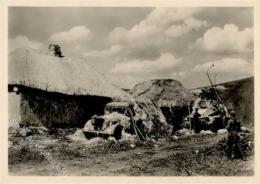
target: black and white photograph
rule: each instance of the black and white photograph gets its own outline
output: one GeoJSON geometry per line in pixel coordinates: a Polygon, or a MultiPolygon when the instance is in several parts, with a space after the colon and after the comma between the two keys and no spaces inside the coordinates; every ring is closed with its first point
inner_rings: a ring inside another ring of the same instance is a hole
{"type": "Polygon", "coordinates": [[[22,6],[9,6],[8,11],[8,85],[8,121],[8,175],[13,176],[184,176],[255,176],[255,138],[254,31],[254,7],[234,7],[230,6],[200,7],[127,6],[119,7],[108,6],[96,7],[63,6],[52,7],[22,6]]]}

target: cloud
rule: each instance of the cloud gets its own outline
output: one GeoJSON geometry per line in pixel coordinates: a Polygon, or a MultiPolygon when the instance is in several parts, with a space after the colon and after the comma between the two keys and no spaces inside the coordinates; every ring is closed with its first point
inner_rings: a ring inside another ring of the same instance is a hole
{"type": "Polygon", "coordinates": [[[83,53],[83,56],[87,58],[105,58],[113,56],[120,52],[122,50],[122,46],[117,44],[118,45],[114,45],[109,48],[110,49],[104,50],[99,50],[101,51],[96,50],[88,52],[83,53]]]}
{"type": "Polygon", "coordinates": [[[153,25],[147,25],[146,22],[141,22],[141,23],[133,27],[132,29],[128,30],[122,27],[118,27],[113,30],[109,35],[109,40],[113,43],[128,43],[135,42],[141,39],[143,41],[148,38],[160,33],[161,29],[160,27],[157,27],[153,25]]]}
{"type": "Polygon", "coordinates": [[[67,31],[63,31],[63,32],[56,33],[50,36],[49,40],[56,43],[62,43],[66,42],[68,43],[77,41],[86,40],[90,39],[91,35],[92,35],[90,30],[87,27],[83,26],[77,26],[73,27],[67,31]]]}
{"type": "Polygon", "coordinates": [[[202,27],[204,27],[208,25],[207,21],[201,20],[196,19],[192,17],[188,17],[190,18],[185,19],[183,23],[184,24],[174,25],[170,26],[167,30],[166,28],[165,34],[169,37],[178,37],[187,33],[194,30],[198,30],[202,27]]]}
{"type": "Polygon", "coordinates": [[[225,58],[220,60],[209,62],[207,62],[203,64],[200,64],[196,66],[192,69],[192,72],[199,73],[204,73],[208,70],[210,66],[214,65],[215,66],[211,69],[218,74],[235,74],[248,75],[252,75],[253,73],[253,68],[252,64],[245,60],[240,58],[225,58]]]}
{"type": "MultiPolygon", "coordinates": [[[[109,43],[113,45],[118,44],[122,45],[124,52],[120,54],[129,60],[142,60],[147,59],[149,60],[157,58],[163,53],[172,52],[179,49],[181,46],[185,51],[186,44],[190,39],[184,38],[182,43],[176,41],[177,37],[180,37],[188,33],[193,30],[198,30],[203,27],[206,26],[207,22],[203,20],[197,19],[193,17],[202,10],[199,8],[160,8],[162,7],[153,9],[142,21],[129,28],[121,27],[117,27],[112,30],[109,34],[108,39],[109,43]],[[174,26],[176,26],[180,29],[178,31],[174,32],[174,26]]],[[[189,34],[188,37],[192,37],[189,34]]]]}
{"type": "Polygon", "coordinates": [[[150,13],[147,17],[146,22],[149,23],[160,25],[164,25],[181,20],[182,20],[189,17],[193,15],[201,10],[200,8],[156,8],[155,10],[150,13]]]}
{"type": "Polygon", "coordinates": [[[223,28],[223,29],[219,27],[213,27],[207,30],[202,38],[197,39],[196,43],[196,47],[200,49],[205,51],[220,52],[246,52],[252,50],[253,46],[253,29],[251,28],[246,28],[243,30],[239,30],[239,29],[236,25],[230,24],[226,24],[223,28]]]}
{"type": "Polygon", "coordinates": [[[178,72],[174,72],[169,75],[172,76],[174,78],[183,78],[187,76],[187,71],[182,71],[178,72]]]}
{"type": "Polygon", "coordinates": [[[181,21],[190,17],[196,13],[201,10],[198,8],[155,8],[145,19],[128,30],[122,27],[118,27],[116,28],[110,33],[109,38],[111,42],[116,43],[120,42],[121,43],[129,43],[138,41],[139,42],[146,41],[152,39],[154,39],[154,37],[158,37],[158,38],[162,37],[162,32],[168,27],[172,24],[178,22],[176,21],[181,21]]]}
{"type": "Polygon", "coordinates": [[[23,47],[29,47],[35,49],[39,49],[44,45],[40,42],[28,39],[26,36],[25,36],[20,35],[12,39],[9,39],[9,52],[10,52],[18,48],[23,47]]]}
{"type": "Polygon", "coordinates": [[[105,75],[106,78],[114,84],[123,88],[130,88],[134,86],[136,84],[143,80],[144,80],[146,79],[142,78],[141,79],[135,76],[129,75],[112,74],[111,73],[107,75],[105,75]]]}
{"type": "Polygon", "coordinates": [[[83,47],[81,46],[83,45],[76,45],[73,49],[74,52],[77,53],[82,52],[83,47]]]}
{"type": "Polygon", "coordinates": [[[163,53],[158,59],[154,60],[137,60],[120,63],[116,64],[111,70],[111,73],[114,74],[124,74],[131,75],[129,74],[136,75],[134,74],[140,75],[153,74],[157,72],[161,72],[165,70],[167,70],[179,65],[181,60],[180,58],[175,58],[172,54],[168,53],[163,53]]]}

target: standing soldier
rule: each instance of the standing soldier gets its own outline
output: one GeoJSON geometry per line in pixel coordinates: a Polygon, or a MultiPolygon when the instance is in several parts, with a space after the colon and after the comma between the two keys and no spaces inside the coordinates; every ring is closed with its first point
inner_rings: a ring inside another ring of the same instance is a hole
{"type": "Polygon", "coordinates": [[[230,113],[230,118],[227,124],[228,137],[227,139],[228,153],[228,157],[232,158],[233,153],[234,154],[234,158],[238,158],[243,159],[242,154],[240,146],[240,139],[239,132],[241,131],[241,127],[240,123],[237,119],[236,116],[235,111],[232,110],[230,113]]]}
{"type": "Polygon", "coordinates": [[[199,118],[200,118],[201,115],[198,113],[198,108],[195,108],[195,111],[191,119],[191,129],[193,129],[195,133],[198,133],[199,132],[201,127],[200,123],[201,123],[199,118]]]}

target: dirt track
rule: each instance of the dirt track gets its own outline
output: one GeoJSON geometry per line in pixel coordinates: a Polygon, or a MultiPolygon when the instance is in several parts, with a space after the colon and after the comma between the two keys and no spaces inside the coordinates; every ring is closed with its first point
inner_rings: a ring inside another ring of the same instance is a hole
{"type": "MultiPolygon", "coordinates": [[[[41,143],[56,159],[66,170],[66,175],[99,176],[140,176],[165,176],[208,175],[253,175],[253,156],[249,155],[245,160],[229,160],[225,157],[217,155],[202,155],[201,150],[214,144],[224,135],[207,135],[201,136],[199,135],[175,141],[176,142],[169,141],[159,142],[147,145],[138,145],[134,149],[122,143],[118,146],[111,144],[104,143],[93,147],[89,147],[79,143],[76,144],[67,140],[55,139],[48,141],[37,138],[41,143]]],[[[34,158],[35,159],[20,159],[9,154],[9,173],[12,175],[59,175],[49,164],[46,160],[34,158]]],[[[9,149],[16,149],[14,147],[9,149]]]]}

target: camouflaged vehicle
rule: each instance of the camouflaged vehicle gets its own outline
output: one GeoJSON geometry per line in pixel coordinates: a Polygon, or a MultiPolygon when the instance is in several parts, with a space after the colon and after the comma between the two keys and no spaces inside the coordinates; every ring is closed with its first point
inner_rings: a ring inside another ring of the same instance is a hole
{"type": "Polygon", "coordinates": [[[118,140],[123,137],[121,136],[126,133],[129,134],[135,134],[140,138],[144,138],[144,129],[143,121],[137,116],[135,112],[134,107],[135,104],[132,102],[111,102],[106,105],[105,110],[105,114],[100,116],[94,115],[91,119],[87,121],[83,129],[85,136],[89,139],[93,137],[102,137],[106,139],[111,136],[118,140]]]}

